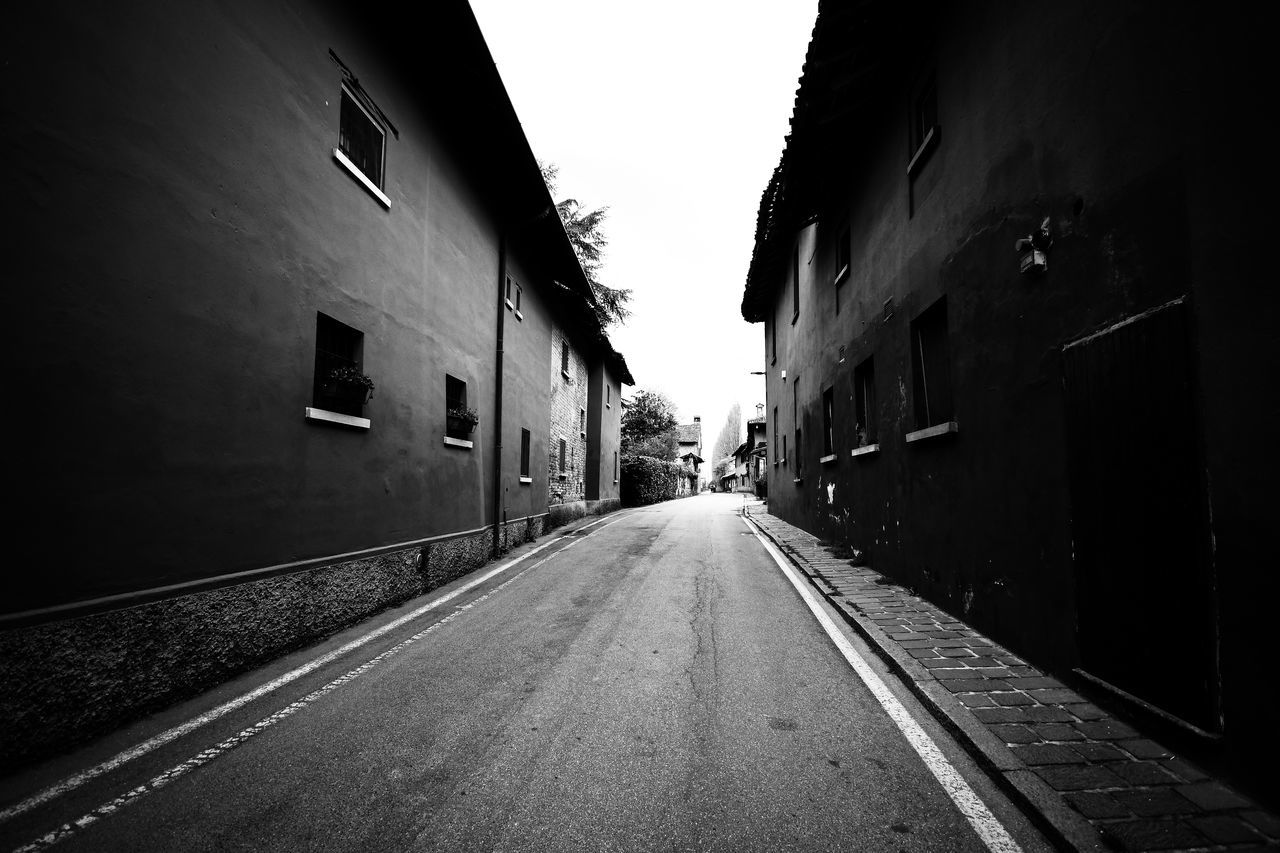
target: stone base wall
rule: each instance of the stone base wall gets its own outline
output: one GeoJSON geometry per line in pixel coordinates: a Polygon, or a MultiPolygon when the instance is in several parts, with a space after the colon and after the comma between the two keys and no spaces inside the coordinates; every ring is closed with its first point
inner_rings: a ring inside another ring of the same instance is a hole
{"type": "MultiPolygon", "coordinates": [[[[322,638],[394,605],[455,580],[488,562],[493,556],[493,529],[370,557],[43,624],[0,629],[0,765],[12,767],[40,760],[203,691],[245,671],[322,638]]],[[[543,534],[542,517],[510,521],[501,532],[503,552],[543,534]]]]}
{"type": "Polygon", "coordinates": [[[545,529],[550,530],[577,519],[590,515],[604,515],[615,511],[621,508],[621,498],[613,498],[590,501],[577,501],[549,506],[546,521],[545,529]]]}

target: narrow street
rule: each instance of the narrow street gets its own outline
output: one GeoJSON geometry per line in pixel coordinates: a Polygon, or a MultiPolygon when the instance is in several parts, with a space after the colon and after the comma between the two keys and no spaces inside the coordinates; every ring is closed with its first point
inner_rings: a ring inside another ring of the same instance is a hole
{"type": "Polygon", "coordinates": [[[575,523],[517,550],[498,563],[57,761],[4,781],[3,803],[17,803],[211,710],[453,592],[464,592],[346,653],[140,756],[0,823],[5,849],[114,850],[919,850],[1048,849],[1041,838],[855,637],[841,631],[992,813],[996,831],[984,841],[842,653],[741,515],[741,495],[705,495],[575,523]]]}

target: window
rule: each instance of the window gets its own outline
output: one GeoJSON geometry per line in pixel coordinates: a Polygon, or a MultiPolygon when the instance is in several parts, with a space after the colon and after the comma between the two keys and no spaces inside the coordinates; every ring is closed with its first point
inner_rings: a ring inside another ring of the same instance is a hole
{"type": "Polygon", "coordinates": [[[918,172],[937,143],[939,134],[937,107],[937,96],[936,73],[930,72],[914,90],[911,97],[909,119],[909,156],[908,175],[913,176],[918,172]]]}
{"type": "Polygon", "coordinates": [[[558,468],[561,478],[565,477],[566,469],[566,441],[563,439],[559,439],[559,453],[558,468]]]}
{"type": "Polygon", "coordinates": [[[514,315],[517,320],[523,320],[523,316],[521,308],[522,302],[522,286],[518,283],[515,284],[514,303],[514,315]]]}
{"type": "Polygon", "coordinates": [[[509,274],[506,278],[505,287],[505,303],[508,308],[513,309],[515,308],[514,297],[515,299],[515,284],[511,276],[509,274]]]}
{"type": "Polygon", "coordinates": [[[835,257],[836,276],[835,281],[838,288],[849,277],[851,261],[851,229],[847,226],[842,229],[836,246],[835,257]]]}
{"type": "Polygon", "coordinates": [[[773,428],[772,435],[774,436],[773,441],[773,459],[775,464],[779,461],[778,446],[778,410],[776,405],[773,410],[773,428]]]}
{"type": "Polygon", "coordinates": [[[580,408],[580,416],[579,429],[581,437],[586,438],[586,412],[585,408],[580,408]]]}
{"type": "Polygon", "coordinates": [[[531,479],[530,466],[530,462],[531,434],[529,430],[521,428],[520,456],[520,476],[522,480],[527,481],[531,479]]]}
{"type": "Polygon", "coordinates": [[[793,247],[792,266],[792,280],[793,312],[792,323],[794,324],[799,315],[800,281],[799,246],[793,247]]]}
{"type": "Polygon", "coordinates": [[[611,384],[606,382],[605,385],[606,395],[606,399],[605,404],[607,408],[611,408],[611,384]]]}
{"type": "Polygon", "coordinates": [[[802,463],[802,430],[799,417],[798,400],[799,387],[798,376],[793,381],[793,411],[795,464],[793,465],[796,480],[801,477],[802,463]]]}
{"type": "Polygon", "coordinates": [[[911,323],[914,415],[916,430],[952,421],[954,413],[951,390],[946,303],[944,298],[937,301],[911,323]]]}
{"type": "Polygon", "coordinates": [[[368,396],[368,389],[361,385],[337,382],[333,372],[343,369],[353,369],[358,374],[363,375],[362,363],[363,333],[325,314],[317,312],[315,356],[313,383],[313,406],[318,409],[359,417],[368,396]]]}
{"type": "Polygon", "coordinates": [[[614,469],[614,475],[613,479],[614,483],[617,483],[619,478],[619,458],[618,451],[613,451],[614,469]]]}
{"type": "Polygon", "coordinates": [[[384,177],[385,131],[370,109],[344,84],[340,93],[339,143],[335,153],[336,159],[344,166],[371,192],[386,206],[390,207],[390,201],[382,191],[384,177]]]}
{"type": "Polygon", "coordinates": [[[569,347],[568,343],[562,341],[561,362],[561,370],[563,375],[568,379],[569,361],[569,347]]]}
{"type": "Polygon", "coordinates": [[[834,393],[832,388],[827,388],[823,393],[822,405],[823,423],[823,457],[834,455],[833,425],[834,393]]]}
{"type": "Polygon", "coordinates": [[[446,437],[467,441],[474,427],[474,422],[469,420],[460,414],[468,411],[467,396],[467,382],[446,373],[446,437]]]}
{"type": "Polygon", "coordinates": [[[878,443],[876,416],[873,358],[869,357],[855,367],[854,371],[856,448],[878,443]]]}
{"type": "Polygon", "coordinates": [[[771,364],[776,364],[777,352],[777,322],[775,317],[768,321],[770,329],[771,359],[771,364]]]}

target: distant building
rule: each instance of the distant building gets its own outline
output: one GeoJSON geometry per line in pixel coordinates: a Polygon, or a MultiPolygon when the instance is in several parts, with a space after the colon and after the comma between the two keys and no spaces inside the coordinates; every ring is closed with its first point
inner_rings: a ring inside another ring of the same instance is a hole
{"type": "Polygon", "coordinates": [[[22,294],[23,449],[9,467],[18,505],[11,513],[13,562],[26,568],[0,602],[0,658],[6,660],[3,762],[31,758],[192,692],[459,575],[564,518],[618,505],[619,394],[633,378],[594,317],[591,294],[478,26],[463,0],[431,4],[429,50],[409,10],[268,1],[243,6],[209,2],[131,5],[127,15],[89,15],[60,3],[29,7],[9,51],[3,126],[6,217],[11,280],[22,294]]]}
{"type": "Polygon", "coordinates": [[[1276,450],[1256,429],[1276,421],[1278,299],[1265,240],[1272,202],[1240,123],[1270,87],[1259,7],[1233,2],[1207,10],[1180,4],[927,3],[915,6],[821,0],[784,153],[763,195],[742,306],[744,319],[762,324],[767,386],[769,511],[820,536],[859,548],[876,569],[916,589],[1074,684],[1191,735],[1229,764],[1265,780],[1278,755],[1267,680],[1257,677],[1257,649],[1267,647],[1277,587],[1272,541],[1276,450]]]}

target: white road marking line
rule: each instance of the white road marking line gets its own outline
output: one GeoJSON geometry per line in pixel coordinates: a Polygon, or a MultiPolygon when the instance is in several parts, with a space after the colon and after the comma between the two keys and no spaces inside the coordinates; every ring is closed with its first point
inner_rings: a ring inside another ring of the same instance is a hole
{"type": "Polygon", "coordinates": [[[81,786],[86,783],[207,724],[305,675],[433,610],[567,537],[560,536],[532,549],[527,553],[491,570],[456,589],[384,625],[203,714],[165,731],[93,767],[65,779],[0,812],[0,823],[46,803],[81,786]]]}
{"type": "MultiPolygon", "coordinates": [[[[224,754],[341,686],[366,672],[499,592],[529,572],[586,538],[627,517],[623,516],[608,523],[522,570],[488,592],[467,604],[457,606],[453,612],[419,632],[309,694],[185,761],[172,767],[143,784],[13,851],[13,853],[29,853],[47,848],[71,836],[174,780],[224,754]]],[[[567,537],[559,537],[533,550],[420,609],[424,612],[456,596],[541,550],[567,537]]],[[[378,630],[383,634],[393,626],[408,620],[412,613],[378,630]]]]}
{"type": "Polygon", "coordinates": [[[873,694],[960,811],[968,820],[988,849],[997,853],[1021,853],[1021,848],[978,795],[948,761],[935,743],[848,640],[794,570],[771,543],[744,517],[743,520],[794,587],[850,665],[873,694]]]}

